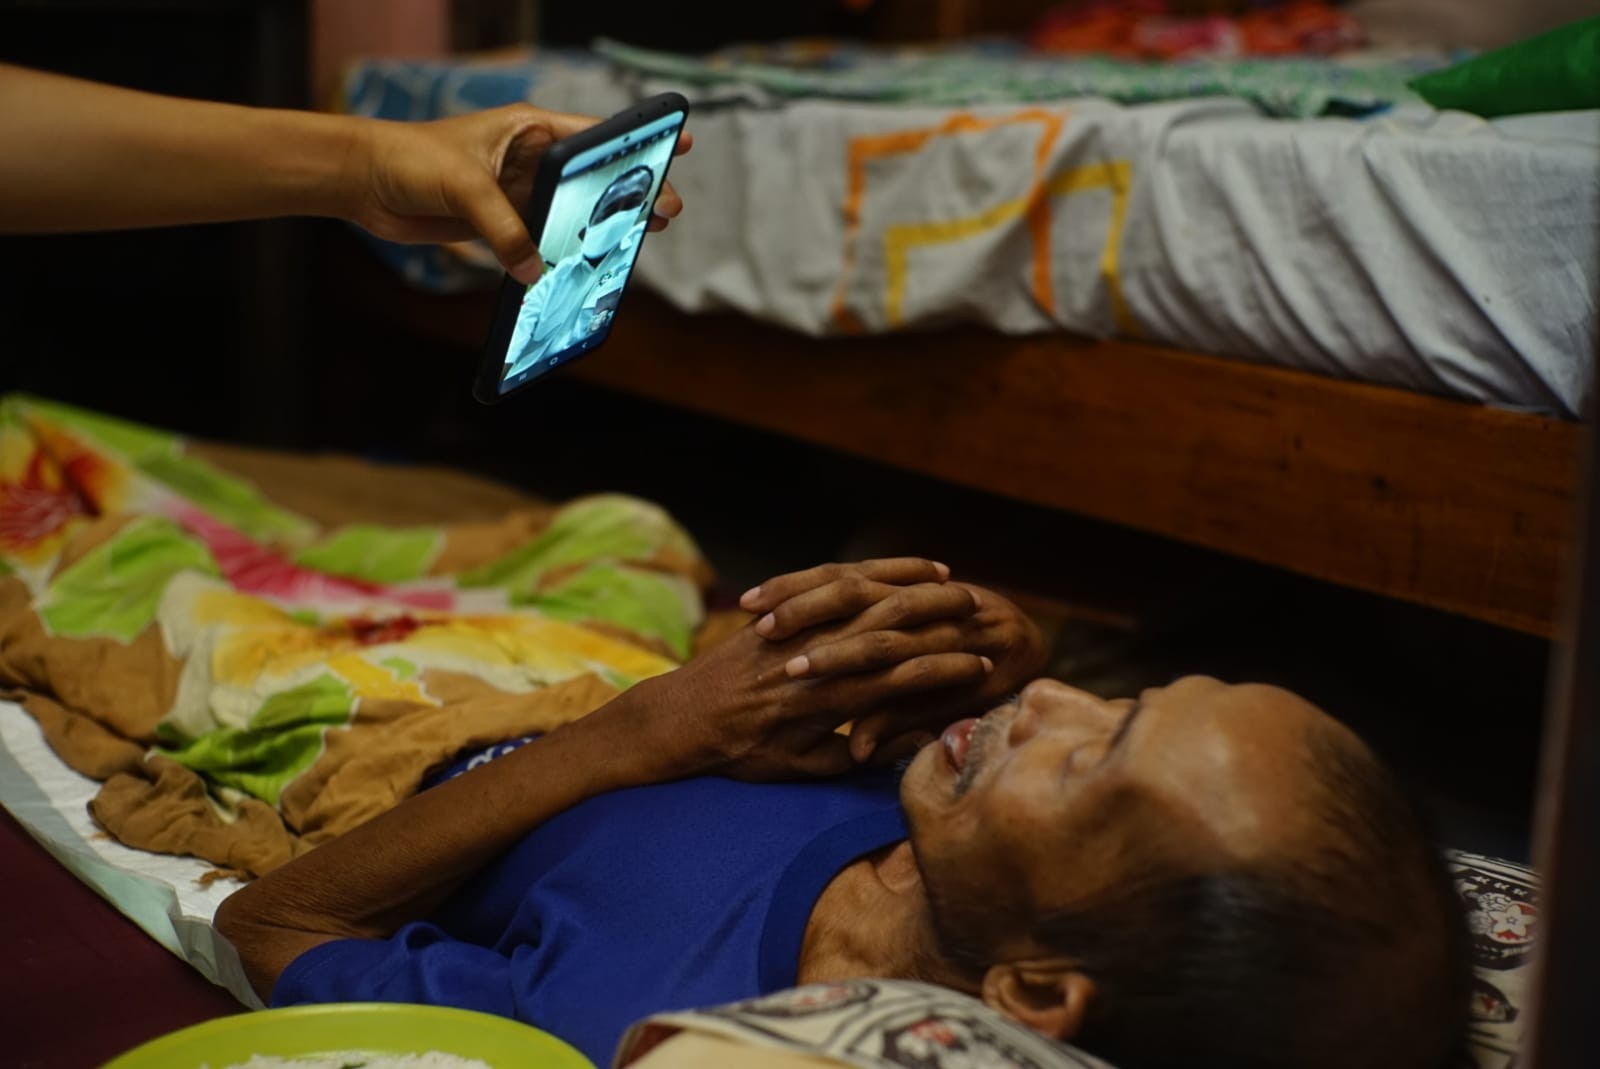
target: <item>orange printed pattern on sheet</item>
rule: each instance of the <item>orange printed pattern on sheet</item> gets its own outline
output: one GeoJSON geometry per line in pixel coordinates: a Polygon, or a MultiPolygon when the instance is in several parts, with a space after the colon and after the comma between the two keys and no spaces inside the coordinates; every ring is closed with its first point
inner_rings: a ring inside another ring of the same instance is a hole
{"type": "MultiPolygon", "coordinates": [[[[1042,129],[1034,154],[1034,172],[1028,195],[1018,202],[1026,213],[1033,244],[1032,285],[1035,297],[1048,315],[1054,308],[1049,252],[1050,210],[1047,197],[1043,196],[1044,176],[1050,154],[1064,125],[1068,113],[1032,108],[1005,115],[986,118],[963,112],[954,114],[937,126],[852,138],[847,145],[847,183],[844,210],[844,261],[832,302],[831,317],[836,328],[845,333],[860,333],[863,327],[845,303],[848,285],[855,266],[855,247],[860,235],[862,208],[865,196],[867,166],[872,160],[921,150],[932,138],[984,131],[1013,124],[1038,123],[1042,129]]],[[[1015,216],[994,208],[1002,216],[991,221],[993,226],[1015,216]]]]}
{"type": "Polygon", "coordinates": [[[1099,269],[1106,288],[1117,333],[1124,338],[1138,337],[1141,333],[1138,324],[1123,294],[1120,275],[1121,242],[1132,183],[1132,164],[1126,160],[1114,160],[1087,165],[1065,172],[1051,179],[1046,190],[1049,197],[1064,196],[1099,188],[1109,188],[1112,196],[1111,217],[1099,269]]]}
{"type": "MultiPolygon", "coordinates": [[[[1100,162],[1075,168],[1050,178],[1038,196],[1039,202],[1101,188],[1108,189],[1113,197],[1106,241],[1098,270],[1107,288],[1114,324],[1121,337],[1137,336],[1138,326],[1122,294],[1119,270],[1121,240],[1131,182],[1131,164],[1126,160],[1100,162]]],[[[962,240],[1007,223],[1028,211],[1030,220],[1036,216],[1029,198],[1018,198],[995,206],[975,216],[955,220],[902,224],[888,228],[885,233],[885,316],[890,327],[897,327],[904,322],[903,310],[910,252],[914,248],[962,240]]],[[[1042,249],[1048,263],[1049,235],[1047,230],[1043,235],[1032,233],[1036,263],[1042,249]]]]}

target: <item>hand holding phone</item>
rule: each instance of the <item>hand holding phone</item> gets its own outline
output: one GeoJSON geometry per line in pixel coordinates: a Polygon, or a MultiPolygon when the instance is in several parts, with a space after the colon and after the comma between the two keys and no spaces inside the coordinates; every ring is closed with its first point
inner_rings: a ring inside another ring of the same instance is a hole
{"type": "Polygon", "coordinates": [[[545,152],[535,178],[528,211],[529,232],[536,234],[545,269],[537,281],[527,286],[506,277],[474,393],[479,401],[492,403],[598,347],[610,333],[625,288],[649,226],[652,207],[661,189],[688,112],[688,102],[677,93],[654,96],[585,131],[556,142],[545,152]]]}

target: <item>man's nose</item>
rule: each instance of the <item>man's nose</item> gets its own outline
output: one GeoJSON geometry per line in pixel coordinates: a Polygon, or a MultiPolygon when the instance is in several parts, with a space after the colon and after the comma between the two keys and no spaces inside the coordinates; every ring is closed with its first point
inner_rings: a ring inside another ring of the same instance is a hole
{"type": "Polygon", "coordinates": [[[1018,699],[1018,712],[1012,722],[1008,735],[1008,743],[1015,748],[1043,730],[1096,730],[1115,719],[1114,714],[1102,700],[1088,693],[1054,680],[1037,680],[1024,688],[1018,699]]]}

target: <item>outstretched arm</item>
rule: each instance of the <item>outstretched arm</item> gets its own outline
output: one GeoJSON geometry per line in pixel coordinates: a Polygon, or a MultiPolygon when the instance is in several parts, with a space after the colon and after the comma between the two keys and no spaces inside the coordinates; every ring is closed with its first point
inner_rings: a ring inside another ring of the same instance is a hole
{"type": "Polygon", "coordinates": [[[258,880],[223,901],[215,917],[218,929],[237,947],[248,978],[263,999],[268,999],[279,975],[294,958],[320,944],[342,938],[381,938],[438,906],[458,884],[549,818],[600,793],[673,778],[662,751],[638,746],[630,724],[641,708],[638,690],[622,695],[611,705],[505,757],[443,783],[258,880]]]}
{"type": "MultiPolygon", "coordinates": [[[[553,141],[590,126],[595,119],[515,105],[427,123],[401,123],[308,112],[256,108],[159,96],[0,64],[0,232],[35,233],[161,226],[297,215],[341,217],[392,241],[442,242],[484,237],[508,271],[524,283],[537,278],[542,264],[515,206],[526,202],[537,160],[553,141]]],[[[682,209],[676,193],[664,185],[651,225],[658,229],[682,209]]],[[[693,143],[685,133],[679,152],[693,143]]]]}

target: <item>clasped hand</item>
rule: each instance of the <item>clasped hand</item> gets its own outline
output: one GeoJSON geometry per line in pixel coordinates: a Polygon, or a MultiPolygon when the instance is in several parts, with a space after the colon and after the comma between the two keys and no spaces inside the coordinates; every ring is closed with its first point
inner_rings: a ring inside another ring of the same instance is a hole
{"type": "Polygon", "coordinates": [[[640,729],[673,775],[716,774],[759,780],[835,775],[865,761],[882,762],[906,755],[958,717],[989,708],[1038,674],[1045,656],[1039,630],[1013,604],[991,591],[950,581],[946,566],[914,557],[822,566],[773,578],[745,594],[740,605],[758,616],[753,623],[675,672],[641,683],[634,691],[649,713],[640,729]],[[838,729],[853,721],[848,736],[838,729]]]}

